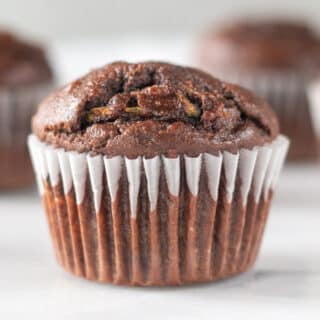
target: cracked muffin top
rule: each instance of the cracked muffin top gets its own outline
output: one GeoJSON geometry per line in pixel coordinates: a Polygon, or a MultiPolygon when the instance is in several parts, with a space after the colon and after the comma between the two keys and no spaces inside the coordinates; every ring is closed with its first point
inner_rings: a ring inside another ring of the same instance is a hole
{"type": "Polygon", "coordinates": [[[240,148],[250,148],[270,142],[279,134],[278,122],[273,112],[266,102],[246,90],[235,85],[225,83],[199,70],[160,62],[147,62],[131,64],[124,62],[115,62],[93,71],[53,93],[42,102],[32,122],[33,131],[39,139],[51,145],[68,150],[113,156],[120,155],[132,158],[139,156],[151,157],[162,154],[172,157],[182,154],[194,156],[204,152],[215,154],[221,151],[235,152],[240,148]]]}
{"type": "Polygon", "coordinates": [[[233,66],[248,68],[277,69],[287,69],[292,70],[313,68],[320,65],[320,39],[316,33],[307,25],[301,22],[288,21],[284,20],[263,20],[257,21],[240,21],[227,25],[222,26],[214,31],[210,31],[202,37],[199,44],[198,55],[202,63],[213,66],[229,68],[233,66]]]}
{"type": "Polygon", "coordinates": [[[48,81],[52,79],[52,74],[44,52],[40,47],[23,41],[17,38],[12,34],[5,31],[0,31],[0,85],[5,86],[15,86],[32,84],[36,83],[40,83],[44,81],[48,81]]]}

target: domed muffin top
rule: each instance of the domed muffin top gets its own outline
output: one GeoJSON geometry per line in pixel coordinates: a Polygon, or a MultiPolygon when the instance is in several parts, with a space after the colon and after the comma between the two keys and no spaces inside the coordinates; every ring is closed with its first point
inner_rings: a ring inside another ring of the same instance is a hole
{"type": "Polygon", "coordinates": [[[242,21],[223,26],[214,31],[211,31],[204,35],[200,42],[199,55],[204,62],[221,68],[236,65],[240,67],[248,68],[285,69],[299,69],[312,68],[320,65],[320,39],[314,31],[309,26],[299,22],[280,20],[262,20],[258,21],[242,21]]]}
{"type": "Polygon", "coordinates": [[[255,96],[248,91],[237,86],[222,82],[199,70],[157,62],[148,62],[132,64],[124,62],[116,62],[95,70],[55,92],[43,101],[33,119],[33,131],[40,139],[52,145],[66,149],[111,156],[122,155],[132,158],[139,156],[151,157],[161,154],[173,157],[179,154],[196,155],[203,152],[215,153],[226,150],[234,152],[242,147],[249,148],[272,141],[278,134],[278,122],[273,112],[265,101],[255,96]]]}
{"type": "Polygon", "coordinates": [[[52,76],[50,69],[43,50],[37,46],[23,41],[17,38],[13,35],[4,31],[0,31],[0,85],[5,86],[13,86],[26,85],[34,83],[40,83],[43,81],[50,80],[52,76]]]}

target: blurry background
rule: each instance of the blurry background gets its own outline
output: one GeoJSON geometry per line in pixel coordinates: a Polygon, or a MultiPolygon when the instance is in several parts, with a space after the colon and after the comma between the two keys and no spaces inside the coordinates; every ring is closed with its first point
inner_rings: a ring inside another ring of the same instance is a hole
{"type": "Polygon", "coordinates": [[[218,1],[212,0],[180,0],[176,1],[170,0],[153,1],[147,0],[80,0],[76,1],[58,0],[30,0],[26,1],[16,0],[1,0],[0,22],[5,25],[11,26],[25,33],[44,38],[54,39],[97,36],[133,32],[155,32],[160,33],[171,32],[193,32],[201,30],[204,26],[221,17],[247,14],[296,15],[303,16],[316,24],[320,17],[320,0],[301,1],[297,0],[242,0],[238,1],[230,0],[222,0],[218,1]]]}
{"type": "Polygon", "coordinates": [[[1,0],[0,24],[21,34],[46,43],[49,49],[57,74],[58,82],[63,83],[76,77],[94,67],[104,64],[109,61],[122,59],[126,60],[161,59],[183,64],[192,64],[192,49],[196,35],[216,22],[239,16],[281,16],[298,17],[320,26],[320,4],[319,0],[302,1],[282,0],[244,0],[240,1],[228,0],[217,1],[211,0],[194,0],[176,1],[170,0],[154,1],[142,0],[130,1],[118,0],[114,1],[98,0],[80,0],[76,1],[56,0],[31,0],[27,1],[15,0],[1,0]]]}

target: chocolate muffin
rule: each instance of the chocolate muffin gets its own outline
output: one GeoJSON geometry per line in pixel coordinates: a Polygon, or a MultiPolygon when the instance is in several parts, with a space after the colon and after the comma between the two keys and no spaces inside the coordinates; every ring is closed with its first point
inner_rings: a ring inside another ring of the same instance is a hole
{"type": "Polygon", "coordinates": [[[6,32],[0,32],[0,142],[0,189],[10,189],[27,186],[33,183],[33,172],[26,145],[26,139],[30,131],[30,119],[35,110],[35,106],[48,94],[52,81],[52,75],[43,51],[40,47],[25,42],[6,32]]]}
{"type": "Polygon", "coordinates": [[[32,122],[33,134],[29,139],[29,145],[58,261],[68,271],[91,280],[130,285],[176,285],[216,280],[243,272],[252,266],[257,256],[275,184],[285,157],[288,144],[287,138],[279,135],[277,119],[265,101],[237,86],[222,82],[196,69],[157,62],[131,64],[124,62],[117,62],[95,70],[52,94],[42,102],[32,122]]]}
{"type": "Polygon", "coordinates": [[[282,132],[290,137],[293,142],[289,152],[289,160],[296,161],[314,161],[319,159],[319,137],[313,129],[310,109],[307,98],[307,87],[320,65],[320,41],[318,35],[308,26],[302,23],[290,21],[265,21],[242,21],[220,27],[204,35],[199,42],[196,55],[197,63],[206,70],[228,81],[238,83],[253,90],[257,94],[267,99],[277,114],[282,132]]]}

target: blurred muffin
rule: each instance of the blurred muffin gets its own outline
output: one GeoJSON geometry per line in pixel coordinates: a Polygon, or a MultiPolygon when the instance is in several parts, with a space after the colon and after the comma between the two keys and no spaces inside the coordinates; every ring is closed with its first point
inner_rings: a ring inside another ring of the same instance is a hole
{"type": "Polygon", "coordinates": [[[288,146],[287,139],[279,135],[278,122],[273,112],[265,102],[242,88],[222,82],[198,70],[169,64],[150,62],[132,64],[117,62],[96,70],[53,93],[42,103],[33,119],[33,133],[28,140],[41,195],[43,199],[58,261],[66,269],[75,274],[92,280],[130,285],[176,285],[216,280],[240,273],[251,267],[257,256],[273,192],[288,146]]]}
{"type": "Polygon", "coordinates": [[[320,66],[320,42],[318,37],[311,28],[306,25],[295,22],[285,21],[262,21],[239,22],[223,26],[204,35],[200,41],[197,50],[197,60],[199,65],[206,70],[228,81],[238,83],[253,90],[259,95],[265,97],[274,109],[278,116],[282,132],[291,138],[292,143],[289,153],[289,160],[299,161],[314,160],[319,159],[319,140],[311,124],[312,120],[306,94],[306,89],[315,72],[320,66]]]}
{"type": "Polygon", "coordinates": [[[36,106],[43,97],[47,94],[52,81],[52,74],[44,53],[41,48],[23,41],[11,34],[6,32],[0,32],[0,142],[0,189],[11,189],[28,186],[33,183],[33,174],[26,144],[26,140],[30,130],[30,120],[36,106]]]}

